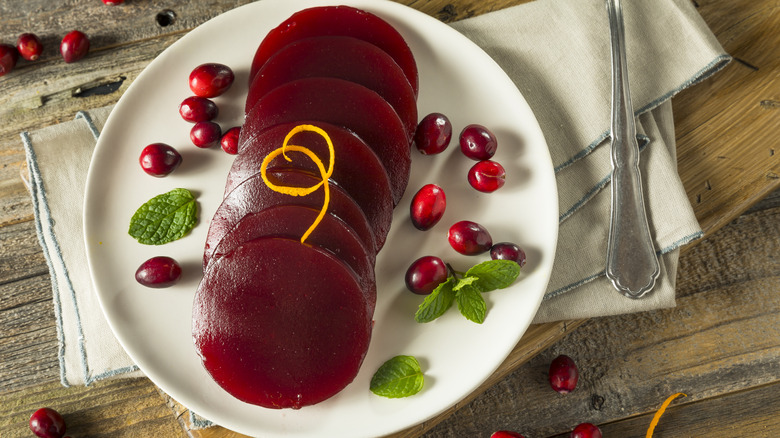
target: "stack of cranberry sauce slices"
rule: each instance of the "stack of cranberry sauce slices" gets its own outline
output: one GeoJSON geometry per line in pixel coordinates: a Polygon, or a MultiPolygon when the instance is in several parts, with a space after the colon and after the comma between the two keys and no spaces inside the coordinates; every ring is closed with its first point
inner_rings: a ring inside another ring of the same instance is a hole
{"type": "Polygon", "coordinates": [[[252,62],[245,122],[241,130],[238,153],[227,178],[225,196],[210,222],[203,261],[204,275],[195,296],[193,312],[193,339],[205,369],[222,388],[242,401],[270,408],[297,408],[321,402],[340,392],[355,378],[369,347],[377,291],[374,269],[377,252],[382,248],[391,225],[392,211],[401,198],[409,180],[411,140],[417,124],[417,68],[411,52],[401,35],[389,24],[373,14],[347,6],[314,7],[295,13],[263,39],[252,62]]]}

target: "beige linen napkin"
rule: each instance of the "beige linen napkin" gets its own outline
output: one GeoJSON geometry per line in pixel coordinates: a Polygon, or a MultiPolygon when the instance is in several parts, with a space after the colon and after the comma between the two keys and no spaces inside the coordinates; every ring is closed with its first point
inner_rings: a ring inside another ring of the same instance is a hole
{"type": "MultiPolygon", "coordinates": [[[[674,286],[678,247],[702,235],[676,171],[676,157],[670,99],[678,91],[719,70],[729,59],[688,0],[626,1],[624,6],[633,103],[640,114],[638,128],[649,141],[640,156],[651,228],[662,263],[662,275],[652,294],[642,300],[630,300],[617,293],[603,276],[609,212],[609,156],[606,142],[610,111],[609,33],[603,0],[540,0],[452,24],[455,28],[476,42],[506,70],[530,104],[545,134],[555,166],[560,200],[560,237],[551,281],[535,322],[561,320],[632,312],[674,306],[674,286]]],[[[75,120],[22,135],[30,172],[30,183],[40,241],[49,262],[59,335],[62,384],[88,384],[101,378],[138,371],[109,330],[92,290],[86,266],[81,224],[86,169],[98,134],[111,108],[79,112],[75,120]]]]}

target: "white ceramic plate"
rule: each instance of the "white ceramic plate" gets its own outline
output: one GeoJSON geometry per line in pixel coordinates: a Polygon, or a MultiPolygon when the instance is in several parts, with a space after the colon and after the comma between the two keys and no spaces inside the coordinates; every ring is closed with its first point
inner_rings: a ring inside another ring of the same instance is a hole
{"type": "Polygon", "coordinates": [[[209,220],[222,198],[225,180],[232,158],[217,148],[202,150],[190,145],[188,134],[191,125],[180,119],[178,104],[190,94],[187,78],[193,67],[205,62],[219,62],[233,67],[237,82],[226,94],[215,99],[221,111],[217,120],[224,128],[240,124],[250,65],[255,49],[267,32],[299,9],[332,1],[290,0],[263,0],[220,15],[189,33],[154,60],[129,88],[111,114],[99,139],[88,176],[84,220],[86,245],[91,273],[106,318],[123,347],[146,375],[172,397],[200,415],[237,432],[260,436],[381,436],[413,426],[443,411],[476,389],[500,365],[528,327],[540,303],[551,272],[557,237],[557,193],[550,157],[538,123],[521,94],[502,70],[473,43],[438,20],[391,1],[362,0],[342,2],[374,12],[394,25],[407,40],[418,62],[420,76],[419,117],[434,111],[446,113],[454,125],[455,137],[449,149],[438,156],[424,156],[413,151],[412,175],[407,193],[397,209],[388,242],[377,258],[378,301],[372,343],[359,375],[342,393],[320,404],[298,410],[270,410],[239,402],[215,384],[202,367],[191,340],[191,310],[193,295],[201,276],[200,265],[209,220]],[[406,291],[403,280],[407,266],[420,255],[438,255],[461,271],[490,257],[462,257],[448,246],[446,235],[449,225],[460,220],[473,220],[486,226],[496,241],[515,241],[526,250],[529,260],[515,286],[485,295],[488,305],[487,319],[481,326],[464,319],[455,307],[434,323],[418,324],[412,318],[422,298],[406,291]],[[141,245],[127,234],[130,216],[146,200],[177,187],[187,188],[197,195],[201,219],[191,234],[178,241],[157,247],[141,245]],[[470,122],[488,126],[498,137],[500,147],[494,159],[506,166],[507,185],[493,194],[482,194],[469,187],[465,175],[473,162],[460,154],[456,135],[470,122]],[[418,357],[427,380],[421,393],[404,399],[384,399],[369,392],[370,377],[384,361],[400,353],[418,357]],[[441,223],[425,233],[412,228],[407,214],[410,199],[420,186],[432,182],[443,186],[449,203],[441,223]],[[168,289],[148,289],[134,282],[134,271],[145,259],[159,254],[176,258],[186,271],[180,283],[168,289]],[[151,142],[166,142],[182,152],[184,163],[167,178],[148,177],[137,164],[140,150],[151,142]]]}

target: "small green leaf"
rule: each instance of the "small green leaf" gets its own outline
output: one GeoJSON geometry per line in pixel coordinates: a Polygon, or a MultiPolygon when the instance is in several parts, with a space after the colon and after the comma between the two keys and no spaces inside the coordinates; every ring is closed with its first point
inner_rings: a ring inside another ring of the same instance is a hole
{"type": "Polygon", "coordinates": [[[195,225],[197,221],[197,204],[191,192],[185,189],[178,188],[154,197],[138,208],[131,219],[128,233],[141,243],[149,245],[161,245],[179,239],[188,233],[195,225]]]}
{"type": "Polygon", "coordinates": [[[457,306],[461,314],[471,321],[480,324],[484,322],[486,311],[486,303],[481,294],[480,290],[472,285],[466,285],[458,290],[456,297],[457,306]]]}
{"type": "Polygon", "coordinates": [[[424,377],[419,363],[414,356],[399,355],[392,358],[384,363],[376,372],[373,376],[370,383],[370,390],[377,395],[389,398],[398,398],[407,397],[416,394],[422,389],[424,382],[424,377]]]}
{"type": "Polygon", "coordinates": [[[415,320],[419,323],[426,323],[434,320],[446,312],[451,306],[455,297],[455,293],[453,290],[454,277],[450,276],[446,281],[442,283],[428,295],[420,305],[415,314],[415,320]]]}
{"type": "Polygon", "coordinates": [[[479,280],[477,277],[469,276],[471,277],[464,277],[460,279],[459,278],[453,288],[453,291],[457,292],[458,291],[462,288],[466,286],[468,286],[475,282],[479,280]]]}
{"type": "Polygon", "coordinates": [[[486,292],[498,289],[502,289],[511,285],[519,275],[520,267],[516,262],[509,260],[490,260],[479,264],[473,267],[466,272],[466,277],[477,277],[478,281],[474,281],[473,285],[482,292],[486,292]]]}

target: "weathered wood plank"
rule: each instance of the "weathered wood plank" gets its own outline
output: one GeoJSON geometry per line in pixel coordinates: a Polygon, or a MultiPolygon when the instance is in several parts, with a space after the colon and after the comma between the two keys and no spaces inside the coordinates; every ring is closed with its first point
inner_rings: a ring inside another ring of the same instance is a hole
{"type": "MultiPolygon", "coordinates": [[[[780,417],[776,408],[780,405],[780,383],[771,384],[695,402],[688,401],[684,398],[676,400],[663,415],[653,435],[657,438],[726,437],[774,437],[780,429],[780,417]]],[[[644,438],[653,416],[650,413],[606,424],[600,426],[604,437],[644,438]]],[[[553,438],[568,438],[570,434],[566,433],[553,438]]]]}
{"type": "Polygon", "coordinates": [[[758,1],[746,0],[727,2],[708,0],[698,0],[698,9],[725,49],[735,60],[716,76],[681,93],[674,101],[675,120],[680,175],[704,231],[717,229],[729,222],[745,208],[780,187],[780,150],[777,145],[776,135],[780,120],[780,59],[777,55],[777,48],[780,44],[780,9],[778,1],[758,1]]]}
{"type": "Polygon", "coordinates": [[[0,227],[30,220],[33,218],[32,206],[29,194],[20,177],[21,168],[25,162],[25,158],[20,137],[16,134],[0,134],[0,227]]]}
{"type": "Polygon", "coordinates": [[[62,414],[67,426],[67,433],[74,437],[171,437],[171,438],[184,436],[175,418],[170,414],[170,410],[156,392],[156,388],[146,379],[118,379],[96,383],[88,387],[76,387],[64,388],[57,383],[41,384],[22,391],[6,392],[0,393],[0,437],[19,438],[32,436],[28,424],[30,415],[36,410],[45,406],[52,407],[62,414]]]}
{"type": "Polygon", "coordinates": [[[30,221],[0,227],[0,285],[34,276],[48,274],[48,270],[37,236],[34,223],[30,221]]]}
{"type": "Polygon", "coordinates": [[[21,131],[35,129],[64,121],[72,120],[78,110],[105,106],[115,103],[141,71],[160,53],[182,35],[174,34],[151,40],[144,40],[132,45],[119,46],[110,50],[98,51],[76,63],[63,65],[62,61],[52,60],[39,62],[34,68],[27,72],[15,71],[3,77],[2,85],[4,93],[0,94],[0,117],[6,122],[0,126],[0,137],[13,138],[17,141],[17,151],[22,149],[21,141],[18,136],[21,131]],[[112,84],[119,86],[110,88],[103,94],[92,94],[85,96],[81,94],[84,90],[107,85],[112,84]]]}
{"type": "Polygon", "coordinates": [[[59,382],[59,363],[57,357],[57,336],[49,275],[40,275],[11,283],[0,285],[0,357],[0,391],[18,390],[46,382],[59,382]]]}

